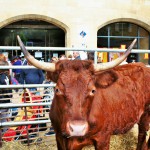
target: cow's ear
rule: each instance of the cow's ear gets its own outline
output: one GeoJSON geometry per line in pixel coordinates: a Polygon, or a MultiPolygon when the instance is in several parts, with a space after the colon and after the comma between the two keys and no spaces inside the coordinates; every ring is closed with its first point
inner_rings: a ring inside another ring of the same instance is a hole
{"type": "Polygon", "coordinates": [[[98,87],[102,88],[106,88],[114,83],[118,78],[117,74],[113,71],[111,70],[107,71],[105,71],[101,73],[99,73],[95,75],[96,79],[96,84],[94,84],[98,87]]]}

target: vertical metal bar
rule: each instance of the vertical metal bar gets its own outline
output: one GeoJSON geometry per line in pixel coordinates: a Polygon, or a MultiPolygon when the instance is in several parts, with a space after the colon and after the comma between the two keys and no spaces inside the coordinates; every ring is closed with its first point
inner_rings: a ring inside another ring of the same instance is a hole
{"type": "MultiPolygon", "coordinates": [[[[108,48],[110,48],[110,26],[108,26],[108,48]]],[[[110,56],[109,52],[106,53],[108,53],[107,58],[109,63],[109,54],[110,56]]]]}
{"type": "MultiPolygon", "coordinates": [[[[148,46],[150,50],[150,34],[150,32],[148,38],[149,38],[148,42],[149,40],[148,44],[149,44],[148,46]]],[[[147,55],[149,56],[148,63],[150,66],[150,53],[147,55]]]]}
{"type": "MultiPolygon", "coordinates": [[[[49,41],[48,45],[50,48],[51,44],[50,46],[51,38],[50,31],[48,31],[49,35],[49,41]]],[[[49,49],[49,54],[48,61],[50,61],[51,55],[51,51],[49,49]]]]}
{"type": "Polygon", "coordinates": [[[2,148],[2,130],[0,126],[0,148],[2,148]]]}
{"type": "MultiPolygon", "coordinates": [[[[0,149],[2,146],[2,127],[0,125],[0,149]]],[[[0,115],[1,117],[1,113],[0,111],[0,115]]],[[[1,119],[0,117],[0,121],[1,123],[1,119]]]]}
{"type": "MultiPolygon", "coordinates": [[[[46,48],[47,40],[47,30],[45,30],[45,46],[46,48]]],[[[47,61],[46,57],[47,55],[47,51],[45,49],[45,60],[43,61],[47,61]]]]}
{"type": "MultiPolygon", "coordinates": [[[[37,120],[39,120],[40,114],[40,106],[38,106],[38,110],[35,111],[38,111],[38,116],[37,114],[38,118],[37,120]]],[[[38,123],[37,130],[37,135],[39,136],[40,125],[38,123]]]]}
{"type": "Polygon", "coordinates": [[[94,64],[97,64],[97,51],[94,51],[94,64]]]}
{"type": "MultiPolygon", "coordinates": [[[[137,37],[138,35],[137,40],[137,48],[140,49],[140,37],[139,39],[140,35],[140,29],[141,28],[137,27],[137,35],[138,33],[137,37]]],[[[137,58],[137,62],[139,62],[140,58],[139,59],[140,56],[137,52],[136,56],[137,58]]]]}
{"type": "MultiPolygon", "coordinates": [[[[28,147],[30,145],[29,138],[29,134],[28,125],[26,125],[27,139],[28,147]]],[[[24,109],[25,113],[25,119],[27,122],[27,116],[28,118],[27,114],[27,110],[25,105],[24,109]]],[[[24,103],[26,103],[26,96],[25,92],[26,94],[26,89],[24,87],[24,98],[23,96],[24,100],[24,103]]]]}

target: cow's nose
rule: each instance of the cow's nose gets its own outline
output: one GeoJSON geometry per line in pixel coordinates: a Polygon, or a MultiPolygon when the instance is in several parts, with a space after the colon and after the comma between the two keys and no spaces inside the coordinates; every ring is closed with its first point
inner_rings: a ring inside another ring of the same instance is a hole
{"type": "Polygon", "coordinates": [[[77,121],[71,121],[67,123],[67,128],[69,132],[70,136],[84,136],[86,133],[88,129],[88,123],[85,121],[81,121],[75,120],[77,121]]]}

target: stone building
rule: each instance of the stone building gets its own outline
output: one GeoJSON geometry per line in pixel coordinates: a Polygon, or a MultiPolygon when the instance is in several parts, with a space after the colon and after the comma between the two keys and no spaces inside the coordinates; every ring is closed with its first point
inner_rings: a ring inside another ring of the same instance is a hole
{"type": "MultiPolygon", "coordinates": [[[[16,35],[20,35],[23,41],[26,46],[57,47],[72,47],[79,48],[83,47],[92,48],[111,48],[116,49],[121,48],[125,49],[131,42],[134,38],[138,39],[135,49],[150,49],[150,0],[81,0],[14,0],[0,0],[0,46],[18,46],[16,35]]],[[[150,58],[148,54],[130,54],[128,61],[130,62],[134,60],[137,61],[141,61],[148,64],[150,58]]],[[[98,55],[102,60],[104,62],[109,61],[118,57],[118,53],[111,54],[103,53],[99,53],[98,55]]],[[[46,62],[50,57],[54,54],[60,55],[65,52],[53,52],[42,52],[42,56],[46,62]]],[[[10,58],[12,55],[16,55],[16,51],[9,51],[10,58]]],[[[17,51],[17,55],[21,55],[21,51],[17,51]]],[[[2,50],[6,53],[8,51],[2,50]]]]}

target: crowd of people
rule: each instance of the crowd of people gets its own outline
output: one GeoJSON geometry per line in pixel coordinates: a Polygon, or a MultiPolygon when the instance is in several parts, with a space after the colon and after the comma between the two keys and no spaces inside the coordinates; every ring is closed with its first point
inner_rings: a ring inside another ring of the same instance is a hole
{"type": "MultiPolygon", "coordinates": [[[[43,83],[45,79],[43,71],[38,69],[9,69],[9,72],[11,84],[41,84],[43,83]]],[[[52,57],[50,60],[50,62],[56,63],[59,60],[66,60],[64,59],[73,60],[82,60],[81,58],[87,59],[88,56],[84,51],[84,55],[78,51],[74,51],[72,56],[71,53],[68,57],[64,54],[62,54],[58,57],[52,57]]],[[[25,58],[22,62],[21,60],[22,59],[17,56],[13,56],[10,60],[10,62],[5,56],[3,53],[0,53],[0,61],[4,61],[8,62],[8,65],[18,66],[19,65],[30,65],[30,64],[25,58]]],[[[30,88],[31,92],[33,89],[33,91],[37,89],[35,88],[30,88]]],[[[91,57],[88,58],[91,59],[91,57]]]]}
{"type": "MultiPolygon", "coordinates": [[[[9,69],[9,73],[11,77],[11,84],[41,84],[43,83],[45,79],[43,71],[38,69],[9,69]]],[[[57,61],[62,60],[68,59],[69,60],[84,60],[88,59],[89,60],[93,60],[94,62],[94,52],[75,51],[73,51],[73,55],[71,55],[71,54],[67,56],[64,54],[59,55],[59,57],[52,57],[50,60],[50,62],[56,63],[57,61]]],[[[12,61],[8,61],[8,60],[3,53],[0,53],[0,61],[7,61],[8,63],[8,65],[18,66],[19,65],[30,65],[28,61],[25,58],[22,62],[21,59],[17,56],[13,56],[10,60],[12,61]]]]}
{"type": "MultiPolygon", "coordinates": [[[[11,89],[1,88],[0,91],[0,104],[10,103],[10,99],[12,98],[12,94],[11,96],[12,91],[11,89]]],[[[10,83],[11,82],[9,69],[0,69],[0,85],[9,85],[10,83]]],[[[0,109],[0,122],[5,122],[9,121],[9,109],[7,108],[2,108],[4,109],[0,109]]],[[[0,65],[3,66],[8,66],[9,64],[6,60],[6,58],[2,55],[0,55],[0,65]]],[[[4,128],[3,127],[2,132],[4,132],[8,129],[6,128],[4,128]]]]}

